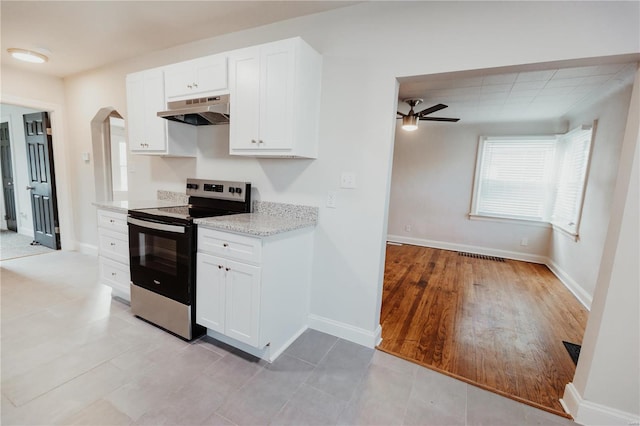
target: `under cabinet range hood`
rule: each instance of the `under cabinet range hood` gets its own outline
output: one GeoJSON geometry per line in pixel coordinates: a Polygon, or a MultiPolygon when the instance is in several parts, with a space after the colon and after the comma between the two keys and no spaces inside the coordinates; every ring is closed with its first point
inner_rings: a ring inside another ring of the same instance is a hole
{"type": "Polygon", "coordinates": [[[168,110],[159,112],[158,111],[157,116],[170,120],[197,126],[204,125],[212,125],[229,124],[229,95],[220,95],[168,102],[167,105],[168,110]]]}

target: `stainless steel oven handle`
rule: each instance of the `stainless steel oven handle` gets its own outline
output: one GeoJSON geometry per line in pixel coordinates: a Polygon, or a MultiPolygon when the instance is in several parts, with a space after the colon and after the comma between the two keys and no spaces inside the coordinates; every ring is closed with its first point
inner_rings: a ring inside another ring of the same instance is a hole
{"type": "Polygon", "coordinates": [[[157,230],[175,233],[185,233],[186,231],[184,226],[164,224],[146,221],[128,217],[126,222],[142,227],[157,230]]]}

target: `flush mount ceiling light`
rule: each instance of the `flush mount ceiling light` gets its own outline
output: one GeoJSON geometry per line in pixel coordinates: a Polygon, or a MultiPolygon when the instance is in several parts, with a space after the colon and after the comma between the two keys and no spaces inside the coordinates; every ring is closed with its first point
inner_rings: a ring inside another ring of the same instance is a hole
{"type": "Polygon", "coordinates": [[[23,61],[33,63],[43,63],[48,61],[48,57],[46,55],[33,51],[25,49],[17,48],[8,48],[7,50],[13,58],[23,61]]]}

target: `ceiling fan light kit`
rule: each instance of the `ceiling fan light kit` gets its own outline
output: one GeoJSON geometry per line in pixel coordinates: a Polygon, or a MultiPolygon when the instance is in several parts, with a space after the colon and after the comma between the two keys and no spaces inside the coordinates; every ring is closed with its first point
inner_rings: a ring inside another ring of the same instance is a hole
{"type": "Polygon", "coordinates": [[[419,121],[436,121],[455,122],[459,121],[459,118],[435,117],[427,117],[427,115],[448,107],[447,105],[442,104],[438,104],[420,111],[418,112],[414,112],[414,107],[423,102],[423,99],[417,98],[410,98],[402,100],[410,105],[410,110],[407,114],[397,111],[398,117],[396,118],[402,118],[403,122],[402,125],[402,129],[408,131],[413,131],[417,129],[419,121]]]}

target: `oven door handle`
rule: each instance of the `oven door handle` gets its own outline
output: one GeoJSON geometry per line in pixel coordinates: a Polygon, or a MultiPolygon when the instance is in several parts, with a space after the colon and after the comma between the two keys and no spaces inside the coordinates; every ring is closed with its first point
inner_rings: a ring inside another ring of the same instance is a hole
{"type": "Polygon", "coordinates": [[[127,222],[131,224],[146,228],[163,231],[174,233],[180,233],[185,234],[186,230],[184,226],[165,224],[152,222],[128,217],[127,222]]]}

